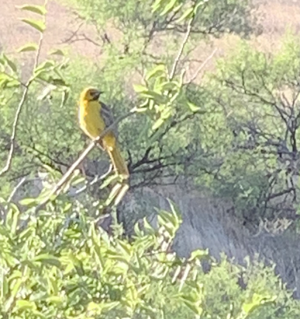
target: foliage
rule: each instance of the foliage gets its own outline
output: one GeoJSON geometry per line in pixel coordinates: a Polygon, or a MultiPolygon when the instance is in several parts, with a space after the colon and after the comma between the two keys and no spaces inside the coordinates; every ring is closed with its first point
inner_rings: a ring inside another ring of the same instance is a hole
{"type": "MultiPolygon", "coordinates": [[[[25,69],[26,73],[30,72],[28,83],[24,83],[20,67],[4,54],[1,60],[2,75],[1,86],[3,90],[1,101],[4,109],[1,115],[5,125],[1,131],[1,161],[4,167],[10,145],[16,145],[11,143],[11,123],[17,117],[16,133],[17,147],[6,178],[9,183],[3,190],[3,195],[7,195],[7,188],[17,183],[23,176],[34,177],[47,166],[60,172],[64,171],[74,160],[82,147],[82,141],[79,130],[76,130],[76,102],[79,90],[88,85],[98,86],[105,92],[104,99],[112,108],[116,116],[123,114],[144,99],[146,92],[139,94],[137,100],[132,94],[132,82],[127,80],[142,73],[145,81],[154,86],[147,94],[154,94],[148,101],[144,100],[139,110],[145,114],[123,121],[119,128],[122,147],[128,156],[129,166],[133,179],[132,188],[160,183],[163,178],[177,179],[179,173],[185,170],[186,163],[192,160],[190,151],[185,151],[193,146],[195,138],[190,139],[191,129],[187,130],[187,122],[192,128],[193,122],[198,121],[197,113],[202,113],[199,107],[189,102],[185,96],[182,67],[173,63],[178,49],[171,45],[168,50],[168,42],[180,46],[178,34],[185,32],[193,16],[191,43],[182,44],[185,48],[192,48],[204,32],[215,35],[234,30],[234,22],[240,15],[245,17],[245,21],[241,23],[248,29],[250,21],[248,13],[251,9],[248,3],[236,1],[220,3],[200,1],[194,3],[174,1],[166,7],[164,1],[138,3],[128,0],[125,5],[117,2],[98,1],[73,2],[79,9],[78,14],[86,21],[95,25],[102,49],[101,61],[92,62],[67,53],[60,49],[53,48],[44,61],[40,61],[40,51],[43,45],[43,34],[47,24],[47,7],[26,4],[18,8],[25,12],[30,11],[36,15],[36,19],[21,18],[27,24],[40,34],[40,41],[36,43],[30,42],[17,49],[19,55],[32,55],[35,62],[31,70],[25,69]],[[159,57],[153,57],[151,46],[164,31],[168,31],[162,39],[166,45],[166,51],[159,57]],[[120,41],[110,41],[108,29],[110,22],[122,31],[120,41]],[[17,104],[21,97],[22,88],[28,88],[26,97],[21,106],[19,116],[15,117],[17,104]],[[160,101],[153,102],[160,94],[160,101]],[[172,72],[172,79],[168,80],[172,72]],[[155,95],[155,90],[160,92],[155,95]]],[[[89,177],[99,173],[98,165],[91,165],[104,157],[98,152],[93,152],[86,170],[89,177]]]]}
{"type": "MultiPolygon", "coordinates": [[[[289,33],[279,53],[269,55],[258,51],[252,48],[246,43],[241,43],[231,57],[219,61],[216,75],[211,75],[209,84],[212,91],[217,93],[213,98],[223,120],[219,121],[220,129],[226,130],[225,137],[221,139],[220,143],[226,143],[226,151],[214,150],[212,144],[210,150],[214,157],[218,152],[220,164],[212,188],[226,193],[230,189],[231,193],[237,204],[241,203],[241,207],[258,207],[260,214],[264,213],[270,217],[282,212],[286,209],[290,210],[293,202],[297,198],[298,188],[294,178],[298,175],[298,164],[299,113],[298,88],[299,76],[297,70],[299,63],[299,42],[289,33]]],[[[213,138],[212,143],[216,142],[213,138]]]]}
{"type": "Polygon", "coordinates": [[[179,258],[170,248],[181,220],[172,203],[171,212],[161,211],[158,215],[158,225],[154,229],[145,219],[141,227],[136,224],[134,237],[130,240],[122,237],[120,226],[114,226],[113,235],[109,235],[100,228],[94,218],[89,218],[79,201],[71,205],[60,198],[55,203],[49,203],[45,209],[34,215],[32,209],[22,212],[14,205],[2,201],[1,210],[2,218],[0,228],[1,300],[0,312],[2,318],[51,318],[55,317],[76,318],[250,318],[298,318],[300,311],[299,302],[292,301],[279,280],[270,269],[257,262],[249,264],[246,268],[235,265],[224,258],[219,262],[213,261],[205,251],[194,251],[188,259],[179,258]],[[202,269],[201,262],[211,265],[208,272],[202,269]]]}
{"type": "MultiPolygon", "coordinates": [[[[299,122],[298,101],[300,45],[290,35],[280,53],[269,56],[257,51],[243,43],[231,58],[220,60],[216,70],[200,84],[186,78],[185,63],[197,42],[207,35],[220,36],[226,32],[240,32],[245,35],[252,31],[249,1],[134,1],[118,2],[69,0],[79,8],[79,16],[95,26],[99,43],[103,46],[103,62],[88,61],[56,49],[40,62],[47,10],[45,6],[25,5],[19,9],[37,14],[37,19],[20,19],[40,34],[40,42],[27,44],[17,50],[20,54],[33,55],[34,64],[25,83],[18,62],[2,53],[0,60],[0,120],[5,124],[1,128],[0,151],[2,193],[7,200],[1,200],[0,245],[0,311],[3,318],[246,318],[299,318],[299,303],[293,300],[273,270],[256,261],[240,267],[224,258],[215,262],[206,251],[194,251],[188,259],[180,258],[170,249],[181,219],[172,204],[170,213],[162,211],[158,214],[158,226],[153,228],[144,220],[142,227],[136,225],[134,237],[125,239],[119,225],[114,225],[111,236],[101,229],[99,186],[95,197],[86,191],[74,197],[70,186],[93,186],[75,175],[65,186],[64,193],[44,206],[38,206],[48,194],[46,187],[36,198],[30,197],[14,203],[15,186],[23,176],[32,177],[46,170],[52,183],[75,160],[83,145],[79,130],[75,131],[76,100],[82,87],[89,85],[100,87],[116,115],[123,115],[135,105],[136,116],[123,121],[120,126],[120,142],[127,156],[132,179],[131,189],[175,180],[180,176],[208,188],[215,194],[231,198],[239,209],[266,213],[271,200],[282,195],[297,193],[297,186],[286,186],[297,173],[299,122]],[[120,41],[110,40],[109,23],[121,32],[120,41]],[[153,55],[153,44],[158,40],[165,44],[161,55],[153,55]]],[[[99,175],[99,169],[91,170],[91,162],[99,163],[99,152],[94,152],[89,159],[87,179],[99,175]]]]}

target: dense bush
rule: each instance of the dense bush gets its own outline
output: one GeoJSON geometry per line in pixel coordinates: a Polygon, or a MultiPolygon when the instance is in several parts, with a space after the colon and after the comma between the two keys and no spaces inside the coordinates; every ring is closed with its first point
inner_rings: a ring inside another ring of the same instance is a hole
{"type": "Polygon", "coordinates": [[[238,266],[223,257],[221,262],[215,262],[206,251],[194,251],[188,259],[180,259],[171,251],[172,242],[180,223],[179,215],[171,204],[171,212],[161,211],[158,216],[158,225],[153,229],[146,221],[135,228],[135,236],[131,239],[122,238],[121,226],[114,225],[113,235],[109,235],[100,228],[94,218],[87,217],[86,213],[79,202],[72,205],[59,201],[55,204],[50,204],[36,216],[30,209],[21,213],[16,206],[2,202],[1,211],[6,217],[2,219],[0,227],[0,251],[1,277],[0,312],[2,318],[198,318],[298,318],[300,313],[300,303],[292,301],[289,294],[271,268],[265,268],[262,264],[255,262],[244,267],[238,266]]]}

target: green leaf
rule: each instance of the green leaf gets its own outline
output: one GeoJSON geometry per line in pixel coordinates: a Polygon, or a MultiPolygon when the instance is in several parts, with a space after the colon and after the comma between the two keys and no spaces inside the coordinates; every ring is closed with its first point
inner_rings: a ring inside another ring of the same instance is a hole
{"type": "Polygon", "coordinates": [[[36,71],[45,70],[51,68],[55,65],[54,61],[50,60],[48,60],[38,65],[35,71],[38,72],[36,71]]]}
{"type": "Polygon", "coordinates": [[[194,302],[196,301],[190,296],[181,296],[181,298],[185,305],[193,312],[197,315],[201,316],[203,312],[203,308],[199,305],[198,306],[198,302],[194,302]]]}
{"type": "Polygon", "coordinates": [[[33,5],[25,4],[21,6],[17,6],[15,7],[21,10],[24,10],[33,12],[44,16],[47,12],[46,8],[43,6],[37,5],[33,5]]]}
{"type": "Polygon", "coordinates": [[[43,21],[34,20],[25,18],[21,18],[20,20],[34,28],[40,32],[43,33],[45,30],[46,29],[45,24],[43,21]]]}
{"type": "Polygon", "coordinates": [[[28,227],[24,229],[23,232],[22,231],[19,235],[19,239],[23,240],[24,241],[25,241],[33,235],[34,229],[32,227],[28,227]]]}
{"type": "Polygon", "coordinates": [[[196,112],[200,110],[200,107],[194,104],[195,103],[188,102],[187,103],[189,107],[192,112],[196,112]]]}
{"type": "Polygon", "coordinates": [[[52,296],[48,298],[45,300],[49,303],[52,303],[56,305],[59,305],[63,303],[64,301],[64,299],[60,296],[52,296]]]}
{"type": "MultiPolygon", "coordinates": [[[[146,80],[147,81],[154,77],[155,76],[161,75],[166,73],[166,70],[165,65],[161,64],[158,65],[150,71],[147,74],[145,78],[146,80]]],[[[139,92],[138,90],[137,92],[139,92]]]]}
{"type": "Polygon", "coordinates": [[[17,68],[14,62],[8,58],[4,53],[3,56],[3,57],[6,63],[10,68],[13,72],[17,72],[17,68]]]}
{"type": "Polygon", "coordinates": [[[114,301],[116,302],[106,302],[102,304],[104,305],[101,305],[101,308],[105,311],[110,311],[116,308],[120,305],[120,302],[114,301]]]}
{"type": "Polygon", "coordinates": [[[162,16],[168,14],[171,10],[172,12],[172,10],[176,4],[178,0],[170,0],[164,9],[160,14],[162,16]]]}
{"type": "Polygon", "coordinates": [[[245,302],[242,306],[243,311],[248,315],[254,311],[256,309],[263,304],[270,303],[274,302],[277,298],[276,296],[265,296],[255,293],[254,293],[250,302],[245,302]]]}
{"type": "Polygon", "coordinates": [[[31,44],[27,44],[23,46],[18,49],[17,50],[18,53],[25,52],[36,51],[38,49],[38,45],[34,43],[29,43],[31,44]]]}
{"type": "Polygon", "coordinates": [[[182,21],[188,19],[186,18],[191,18],[194,13],[194,8],[189,8],[176,22],[178,23],[182,21]]]}
{"type": "Polygon", "coordinates": [[[152,11],[153,13],[158,10],[159,10],[159,9],[162,5],[163,2],[167,2],[164,0],[156,0],[152,6],[152,11]]]}
{"type": "Polygon", "coordinates": [[[116,181],[118,178],[118,176],[114,175],[107,177],[101,185],[100,189],[104,189],[105,188],[114,181],[116,181]]]}
{"type": "Polygon", "coordinates": [[[19,311],[20,310],[36,310],[36,308],[37,308],[35,303],[31,301],[25,300],[18,300],[16,301],[16,305],[19,311]]]}
{"type": "Polygon", "coordinates": [[[61,265],[61,264],[60,260],[56,257],[49,254],[43,254],[36,256],[37,257],[33,260],[36,261],[43,263],[41,264],[51,265],[55,266],[59,268],[61,265]]]}
{"type": "Polygon", "coordinates": [[[165,120],[161,118],[160,118],[153,124],[152,129],[153,130],[157,130],[160,126],[164,124],[165,120]]]}
{"type": "Polygon", "coordinates": [[[7,83],[6,87],[9,88],[18,87],[20,86],[20,82],[17,80],[12,80],[8,82],[7,83]]]}
{"type": "Polygon", "coordinates": [[[10,233],[14,235],[16,232],[17,227],[19,218],[19,211],[15,210],[16,209],[11,208],[7,214],[5,223],[7,228],[9,229],[10,233]]]}
{"type": "Polygon", "coordinates": [[[158,103],[165,103],[166,101],[166,96],[164,96],[156,92],[148,90],[149,91],[141,92],[141,97],[148,98],[150,98],[154,100],[158,103]]]}
{"type": "Polygon", "coordinates": [[[189,261],[195,260],[196,259],[200,259],[204,257],[208,257],[209,256],[208,251],[209,250],[202,250],[198,249],[198,250],[193,251],[190,256],[189,261]]]}
{"type": "Polygon", "coordinates": [[[19,219],[19,211],[14,211],[16,210],[11,209],[12,213],[9,227],[10,229],[11,234],[15,235],[16,233],[17,228],[19,219]]]}
{"type": "Polygon", "coordinates": [[[133,87],[136,92],[139,93],[148,91],[148,88],[144,86],[135,84],[134,83],[133,87]]]}
{"type": "Polygon", "coordinates": [[[34,198],[26,198],[21,200],[20,199],[19,204],[22,205],[27,206],[31,205],[36,204],[36,199],[34,198]]]}
{"type": "Polygon", "coordinates": [[[9,291],[9,286],[8,282],[7,277],[2,275],[1,282],[2,280],[1,287],[1,294],[2,296],[0,297],[6,296],[6,295],[9,291]]]}
{"type": "Polygon", "coordinates": [[[131,250],[130,248],[131,246],[123,241],[124,240],[119,240],[118,242],[119,246],[123,252],[127,255],[131,255],[131,250]]]}
{"type": "Polygon", "coordinates": [[[55,49],[53,50],[52,50],[47,54],[52,55],[56,55],[65,56],[65,54],[63,50],[59,49],[55,49]]]}

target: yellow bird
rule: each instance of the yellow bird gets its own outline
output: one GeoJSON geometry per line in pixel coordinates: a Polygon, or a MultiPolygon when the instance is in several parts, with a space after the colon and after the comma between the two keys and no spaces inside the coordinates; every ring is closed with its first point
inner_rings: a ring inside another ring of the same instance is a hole
{"type": "MultiPolygon", "coordinates": [[[[110,108],[103,103],[98,100],[102,92],[94,88],[86,88],[81,92],[79,104],[79,124],[84,133],[92,139],[96,139],[103,131],[103,130],[109,126],[113,123],[113,117],[110,108]]],[[[112,162],[115,171],[119,174],[126,179],[129,177],[129,172],[126,164],[121,154],[117,141],[116,135],[113,130],[107,133],[99,142],[101,146],[108,154],[112,162]]]]}

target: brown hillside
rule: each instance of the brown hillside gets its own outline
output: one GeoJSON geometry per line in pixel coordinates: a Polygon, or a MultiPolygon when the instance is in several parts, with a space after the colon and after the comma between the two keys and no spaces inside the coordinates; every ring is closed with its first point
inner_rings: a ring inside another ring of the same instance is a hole
{"type": "MultiPolygon", "coordinates": [[[[47,52],[51,48],[66,48],[72,52],[90,57],[97,58],[101,52],[101,48],[97,44],[97,38],[93,27],[82,23],[70,9],[65,7],[57,1],[49,0],[48,6],[47,25],[43,47],[43,52],[47,52]]],[[[278,44],[287,27],[290,27],[297,32],[300,30],[300,1],[284,0],[285,1],[276,0],[271,0],[261,1],[256,0],[255,3],[260,6],[258,11],[263,29],[263,34],[251,40],[263,50],[273,50],[278,44]]],[[[37,35],[34,30],[17,19],[23,17],[28,17],[30,13],[21,11],[15,7],[26,3],[39,4],[43,4],[42,0],[32,0],[28,1],[20,0],[0,0],[0,49],[4,49],[7,52],[12,52],[17,48],[28,42],[37,40],[37,35]]],[[[229,50],[236,38],[232,37],[227,37],[224,39],[216,41],[216,45],[225,51],[229,50]]]]}

